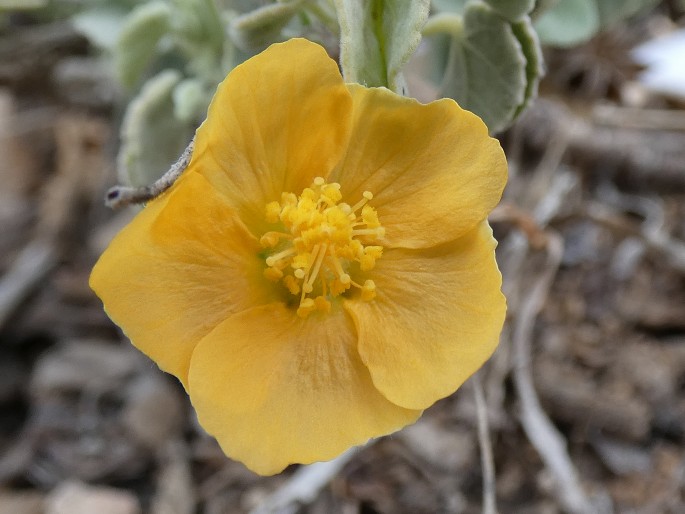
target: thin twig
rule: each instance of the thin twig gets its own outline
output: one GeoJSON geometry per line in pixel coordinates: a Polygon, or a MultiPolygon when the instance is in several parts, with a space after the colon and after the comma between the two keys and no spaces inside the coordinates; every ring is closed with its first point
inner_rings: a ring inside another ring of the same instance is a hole
{"type": "Polygon", "coordinates": [[[477,373],[471,377],[471,382],[473,389],[477,413],[479,446],[481,451],[481,461],[483,480],[483,514],[497,514],[496,499],[496,487],[495,470],[492,446],[490,436],[487,408],[483,390],[483,386],[480,377],[480,373],[477,373]]]}
{"type": "Polygon", "coordinates": [[[521,404],[521,423],[529,439],[554,477],[559,490],[562,506],[568,512],[576,514],[589,514],[593,512],[591,504],[581,487],[577,472],[567,451],[565,440],[552,423],[542,408],[533,384],[531,365],[532,355],[531,343],[535,320],[547,297],[554,277],[560,264],[563,251],[563,243],[561,237],[552,233],[548,233],[548,259],[547,266],[537,278],[529,294],[522,300],[514,328],[513,339],[516,364],[514,368],[514,380],[521,404]]]}
{"type": "Polygon", "coordinates": [[[195,139],[193,138],[180,157],[162,177],[149,186],[140,187],[114,186],[106,194],[105,204],[111,208],[119,208],[127,205],[143,203],[148,201],[158,196],[171,187],[180,176],[189,164],[193,153],[195,139]]]}
{"type": "Polygon", "coordinates": [[[56,173],[43,187],[43,193],[34,237],[16,257],[12,264],[0,280],[0,329],[5,325],[16,310],[40,285],[59,263],[60,256],[62,251],[61,244],[65,231],[74,225],[73,220],[81,201],[89,196],[91,184],[87,178],[96,175],[95,171],[103,167],[102,154],[88,149],[93,146],[100,147],[108,137],[108,131],[104,123],[94,118],[83,118],[79,116],[63,116],[53,121],[57,145],[57,160],[56,173]]]}
{"type": "Polygon", "coordinates": [[[680,110],[650,109],[630,107],[625,107],[605,104],[593,107],[592,112],[593,120],[598,124],[623,128],[631,128],[651,130],[685,131],[685,113],[680,110]]]}
{"type": "Polygon", "coordinates": [[[670,194],[685,191],[685,168],[682,163],[685,158],[685,148],[682,144],[682,133],[675,131],[649,131],[597,125],[574,113],[561,103],[547,98],[538,98],[534,104],[522,115],[516,129],[521,131],[527,144],[540,150],[546,149],[556,134],[567,133],[570,137],[568,144],[568,156],[574,160],[585,164],[584,168],[586,172],[599,171],[606,173],[606,163],[611,163],[613,168],[622,180],[626,180],[634,187],[666,192],[670,194]],[[568,127],[573,127],[572,131],[568,132],[568,127]]]}
{"type": "Polygon", "coordinates": [[[638,225],[630,221],[625,217],[620,215],[613,211],[608,207],[597,202],[587,202],[586,209],[583,213],[586,217],[596,222],[627,234],[639,237],[646,244],[648,249],[653,252],[664,255],[671,266],[681,273],[685,273],[685,242],[681,241],[670,236],[664,231],[644,230],[638,225]]]}
{"type": "Polygon", "coordinates": [[[0,281],[0,328],[7,322],[16,309],[28,296],[48,275],[57,263],[57,250],[55,244],[51,241],[41,238],[31,242],[18,254],[13,264],[0,281]]]}
{"type": "Polygon", "coordinates": [[[320,462],[300,468],[287,482],[264,501],[250,512],[250,514],[294,514],[301,506],[312,503],[317,497],[320,491],[332,480],[357,452],[357,447],[347,451],[331,461],[325,462],[320,462]]]}

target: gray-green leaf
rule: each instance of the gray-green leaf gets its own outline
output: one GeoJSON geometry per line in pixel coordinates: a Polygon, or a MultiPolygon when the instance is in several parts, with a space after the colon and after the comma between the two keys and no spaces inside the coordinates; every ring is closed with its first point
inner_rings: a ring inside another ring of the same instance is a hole
{"type": "MultiPolygon", "coordinates": [[[[455,15],[442,15],[454,17],[450,44],[445,65],[445,71],[440,90],[442,96],[453,97],[462,107],[479,115],[493,133],[502,130],[508,126],[527,100],[528,94],[532,94],[533,88],[527,79],[528,65],[526,56],[511,24],[483,3],[472,3],[467,6],[463,19],[455,15]]],[[[532,77],[539,67],[533,64],[530,69],[532,77]]]]}
{"type": "Polygon", "coordinates": [[[122,183],[137,187],[149,185],[159,178],[178,158],[191,139],[194,128],[192,124],[178,119],[174,116],[173,92],[181,79],[180,73],[174,70],[165,70],[147,82],[139,94],[128,106],[122,126],[120,151],[118,157],[120,179],[122,183]]]}
{"type": "Polygon", "coordinates": [[[282,40],[281,31],[299,10],[303,0],[291,0],[272,4],[269,4],[237,17],[232,20],[228,30],[231,38],[238,48],[244,51],[261,51],[270,44],[282,40]]]}
{"type": "Polygon", "coordinates": [[[341,32],[341,63],[345,79],[349,82],[355,82],[368,86],[385,86],[396,92],[403,92],[404,84],[401,70],[421,40],[421,29],[426,20],[430,6],[430,0],[335,0],[341,32]]]}
{"type": "Polygon", "coordinates": [[[211,95],[200,80],[193,78],[181,81],[174,89],[173,93],[174,115],[179,120],[191,123],[204,116],[211,99],[211,95]]]}
{"type": "Polygon", "coordinates": [[[435,12],[445,12],[459,14],[463,13],[464,7],[468,0],[432,0],[432,6],[435,12]]]}
{"type": "Polygon", "coordinates": [[[76,29],[88,38],[90,42],[99,47],[106,50],[113,50],[116,46],[121,36],[121,33],[126,22],[126,12],[121,9],[116,9],[101,7],[93,7],[92,9],[88,9],[81,11],[70,18],[71,22],[76,29]]]}
{"type": "Polygon", "coordinates": [[[547,0],[544,4],[540,2],[538,6],[540,13],[534,24],[542,43],[564,47],[568,47],[587,41],[602,29],[630,16],[651,5],[655,4],[657,0],[547,0]]]}
{"type": "Polygon", "coordinates": [[[534,25],[542,43],[558,46],[572,46],[589,39],[600,29],[600,20],[595,0],[562,0],[541,14],[536,20],[534,25]]]}
{"type": "Polygon", "coordinates": [[[512,24],[513,31],[520,44],[526,60],[526,77],[527,83],[525,92],[524,101],[518,108],[515,114],[515,118],[529,105],[530,101],[537,96],[539,82],[545,71],[543,56],[542,51],[538,37],[529,17],[525,16],[519,21],[512,24]]]}
{"type": "Polygon", "coordinates": [[[123,85],[131,87],[138,81],[155,52],[160,39],[169,31],[172,13],[170,8],[165,2],[158,0],[140,6],[133,10],[126,23],[119,39],[115,56],[117,73],[123,85]]]}
{"type": "Polygon", "coordinates": [[[535,5],[535,0],[485,0],[488,5],[495,11],[510,21],[515,21],[520,19],[531,11],[535,5]]]}
{"type": "Polygon", "coordinates": [[[47,0],[0,0],[0,9],[31,9],[43,7],[47,4],[47,0]]]}
{"type": "Polygon", "coordinates": [[[609,26],[621,20],[633,15],[657,2],[657,0],[596,0],[601,26],[609,26]]]}

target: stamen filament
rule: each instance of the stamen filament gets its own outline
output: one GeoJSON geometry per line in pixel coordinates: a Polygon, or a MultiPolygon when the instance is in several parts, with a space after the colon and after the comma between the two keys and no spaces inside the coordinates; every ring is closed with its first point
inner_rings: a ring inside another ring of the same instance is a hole
{"type": "Polygon", "coordinates": [[[384,231],[383,227],[379,227],[371,229],[366,229],[352,230],[352,234],[353,236],[364,235],[371,235],[380,236],[384,235],[384,231]]]}
{"type": "Polygon", "coordinates": [[[368,191],[364,191],[363,194],[363,198],[356,204],[351,208],[351,212],[353,213],[355,212],[362,207],[370,200],[374,197],[372,193],[368,191]]]}
{"type": "Polygon", "coordinates": [[[314,281],[317,277],[320,270],[321,265],[326,255],[327,244],[323,244],[316,259],[314,266],[307,282],[308,287],[312,287],[314,281]]]}
{"type": "Polygon", "coordinates": [[[284,258],[297,253],[295,249],[291,247],[271,256],[266,259],[266,264],[269,266],[273,266],[279,261],[284,258]]]}
{"type": "Polygon", "coordinates": [[[350,278],[349,274],[345,273],[339,260],[335,254],[335,253],[332,249],[331,254],[331,260],[334,266],[334,270],[338,276],[338,277],[343,284],[350,283],[350,278]]]}

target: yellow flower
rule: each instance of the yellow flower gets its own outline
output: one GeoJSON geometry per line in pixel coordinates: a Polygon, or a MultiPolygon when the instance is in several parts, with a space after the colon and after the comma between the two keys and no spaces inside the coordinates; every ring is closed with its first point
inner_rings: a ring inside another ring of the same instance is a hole
{"type": "Polygon", "coordinates": [[[424,105],[384,89],[344,84],[337,67],[320,46],[305,40],[292,40],[272,47],[234,69],[219,87],[204,124],[198,130],[191,165],[169,191],[151,202],[114,240],[93,269],[91,284],[110,315],[138,348],[183,382],[204,428],[216,438],[225,452],[259,474],[274,474],[290,464],[327,460],[353,446],[413,423],[427,407],[456,390],[490,356],[496,346],[506,310],[494,255],[495,242],[485,218],[500,198],[507,177],[503,152],[479,118],[446,99],[424,105]]]}

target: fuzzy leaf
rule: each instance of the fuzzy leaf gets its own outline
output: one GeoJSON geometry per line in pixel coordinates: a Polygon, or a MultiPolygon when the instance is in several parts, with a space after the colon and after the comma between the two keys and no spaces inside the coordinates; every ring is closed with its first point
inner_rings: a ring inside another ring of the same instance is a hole
{"type": "Polygon", "coordinates": [[[539,82],[545,71],[543,54],[538,37],[528,16],[524,16],[521,20],[512,24],[512,28],[515,35],[521,45],[521,48],[526,59],[526,79],[527,83],[525,92],[524,101],[518,108],[515,114],[515,118],[529,105],[530,101],[537,96],[539,82]]]}
{"type": "Polygon", "coordinates": [[[228,70],[224,69],[221,65],[224,54],[229,48],[226,35],[225,22],[215,0],[171,0],[174,6],[174,16],[172,22],[173,42],[187,62],[187,73],[200,78],[209,83],[217,83],[223,78],[228,70]]]}
{"type": "Polygon", "coordinates": [[[123,86],[132,87],[138,81],[155,52],[160,39],[170,30],[172,11],[165,2],[159,0],[144,4],[134,9],[130,15],[123,29],[117,45],[116,54],[116,69],[123,86]]]}
{"type": "Polygon", "coordinates": [[[122,126],[121,139],[121,147],[118,157],[120,177],[121,182],[137,187],[149,185],[161,176],[180,155],[192,137],[193,128],[191,124],[178,119],[174,115],[173,93],[181,78],[180,73],[174,70],[165,70],[146,83],[139,94],[128,106],[122,126]]]}
{"type": "Polygon", "coordinates": [[[453,98],[463,107],[475,113],[481,117],[492,132],[498,132],[508,126],[526,100],[528,90],[532,94],[533,89],[528,87],[526,56],[511,24],[483,3],[472,3],[467,6],[463,19],[455,15],[442,15],[452,17],[453,27],[444,75],[441,86],[441,95],[453,98]]]}
{"type": "Polygon", "coordinates": [[[187,79],[180,82],[174,89],[173,94],[174,114],[177,119],[188,122],[194,122],[205,115],[208,106],[211,100],[211,93],[206,89],[201,81],[197,79],[187,79]]]}
{"type": "Polygon", "coordinates": [[[599,14],[600,22],[602,26],[609,26],[621,20],[629,17],[650,6],[655,4],[657,0],[596,0],[599,14]]]}
{"type": "Polygon", "coordinates": [[[0,0],[0,10],[5,9],[31,9],[43,7],[47,4],[47,0],[0,0]]]}
{"type": "Polygon", "coordinates": [[[590,39],[600,29],[600,19],[595,0],[562,0],[543,12],[537,19],[534,25],[542,43],[563,47],[572,46],[590,39]]]}
{"type": "Polygon", "coordinates": [[[531,11],[535,5],[535,0],[485,0],[488,5],[495,11],[502,16],[511,21],[519,20],[531,11]]]}
{"type": "Polygon", "coordinates": [[[421,30],[427,17],[430,6],[430,0],[335,0],[341,32],[341,63],[345,79],[349,82],[355,82],[368,86],[385,86],[397,92],[403,92],[404,84],[401,70],[421,40],[421,30]]]}
{"type": "Polygon", "coordinates": [[[536,19],[535,27],[543,44],[564,47],[569,47],[587,41],[602,29],[631,16],[643,9],[655,4],[657,0],[555,0],[549,5],[541,4],[541,15],[536,19]]]}
{"type": "Polygon", "coordinates": [[[88,38],[90,42],[102,49],[109,50],[113,50],[116,46],[121,36],[122,30],[126,22],[126,13],[124,10],[101,7],[92,7],[94,8],[84,10],[74,15],[69,19],[76,29],[88,38]]]}
{"type": "Polygon", "coordinates": [[[229,27],[229,33],[236,46],[244,51],[260,51],[266,48],[269,44],[283,40],[281,32],[300,8],[303,0],[291,0],[273,4],[269,4],[237,17],[232,20],[229,27]]]}
{"type": "Polygon", "coordinates": [[[432,6],[435,12],[444,12],[460,14],[463,13],[466,4],[469,0],[432,0],[432,6]]]}

